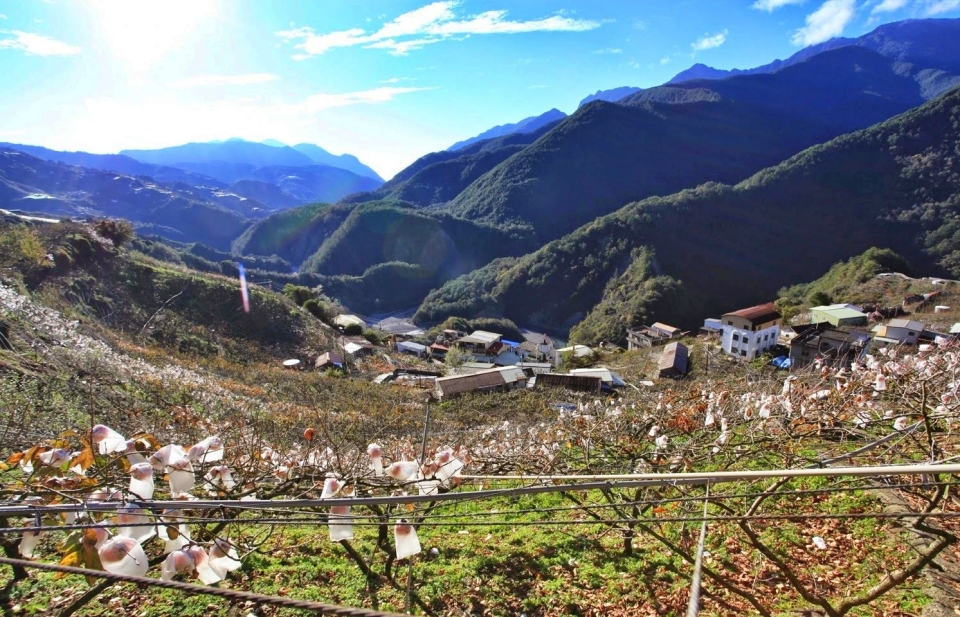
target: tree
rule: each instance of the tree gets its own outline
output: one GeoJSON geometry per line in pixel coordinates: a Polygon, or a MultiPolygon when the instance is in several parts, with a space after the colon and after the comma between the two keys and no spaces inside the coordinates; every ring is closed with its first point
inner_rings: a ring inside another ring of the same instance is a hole
{"type": "Polygon", "coordinates": [[[448,351],[445,357],[445,364],[450,367],[453,371],[457,371],[463,364],[471,360],[472,358],[471,354],[456,346],[452,346],[448,351]]]}

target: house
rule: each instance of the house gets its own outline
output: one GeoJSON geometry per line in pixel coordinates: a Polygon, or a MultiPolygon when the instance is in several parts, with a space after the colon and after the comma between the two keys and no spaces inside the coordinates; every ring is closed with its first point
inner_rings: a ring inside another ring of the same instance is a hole
{"type": "Polygon", "coordinates": [[[728,354],[738,356],[747,360],[752,360],[762,353],[776,345],[782,320],[782,316],[774,303],[768,303],[750,307],[721,315],[721,325],[723,332],[721,342],[721,349],[728,354]]]}
{"type": "Polygon", "coordinates": [[[537,362],[548,362],[556,348],[554,340],[545,334],[535,332],[527,330],[521,330],[524,340],[520,346],[521,350],[526,354],[524,359],[531,359],[537,362]]]}
{"type": "Polygon", "coordinates": [[[343,356],[337,353],[331,352],[327,352],[318,356],[315,361],[315,369],[319,371],[323,371],[334,368],[338,368],[342,369],[344,364],[343,356]]]}
{"type": "Polygon", "coordinates": [[[603,383],[601,378],[596,376],[549,373],[544,373],[536,375],[535,388],[563,388],[581,392],[596,393],[600,393],[603,383]]]}
{"type": "Polygon", "coordinates": [[[346,314],[342,314],[335,317],[333,321],[338,326],[345,328],[352,325],[356,325],[362,328],[366,328],[366,324],[363,319],[355,315],[346,314]]]}
{"type": "Polygon", "coordinates": [[[472,333],[457,340],[454,344],[463,350],[475,355],[484,356],[491,356],[496,354],[502,346],[502,335],[495,333],[479,330],[472,333]]]}
{"type": "Polygon", "coordinates": [[[802,369],[820,359],[824,364],[837,368],[848,367],[858,358],[866,352],[872,338],[869,332],[859,330],[831,328],[828,322],[822,322],[806,329],[790,342],[790,366],[792,370],[802,369]]]}
{"type": "Polygon", "coordinates": [[[627,336],[628,350],[650,347],[665,344],[672,339],[679,338],[682,334],[681,329],[659,322],[655,322],[654,324],[639,330],[628,330],[627,336]]]}
{"type": "Polygon", "coordinates": [[[916,345],[925,327],[923,323],[917,321],[899,318],[890,320],[886,325],[877,325],[871,330],[875,335],[875,343],[881,346],[886,346],[902,344],[911,345],[916,345]]]}
{"type": "Polygon", "coordinates": [[[436,379],[436,394],[438,398],[442,399],[473,391],[483,392],[511,390],[526,387],[527,377],[523,370],[511,366],[491,369],[464,375],[455,375],[436,379]]]}
{"type": "Polygon", "coordinates": [[[848,304],[836,304],[827,306],[819,306],[811,308],[811,323],[828,323],[836,327],[847,326],[865,326],[867,323],[867,315],[858,308],[848,304]]]}
{"type": "Polygon", "coordinates": [[[394,317],[389,317],[375,324],[377,328],[398,338],[416,338],[424,336],[425,332],[409,321],[394,317]]]}
{"type": "Polygon", "coordinates": [[[570,354],[574,358],[591,357],[593,354],[593,350],[586,346],[582,345],[574,345],[563,348],[554,350],[552,360],[554,366],[559,366],[562,362],[565,354],[570,354]]]}
{"type": "Polygon", "coordinates": [[[570,375],[599,377],[602,383],[601,388],[604,390],[611,390],[618,387],[624,387],[627,385],[618,374],[602,366],[597,368],[592,368],[574,369],[569,372],[570,375]]]}
{"type": "Polygon", "coordinates": [[[427,347],[421,344],[409,341],[398,341],[396,344],[396,348],[398,352],[411,354],[420,357],[424,357],[427,353],[427,347]]]}
{"type": "Polygon", "coordinates": [[[659,375],[661,378],[668,377],[678,378],[686,375],[689,367],[689,349],[684,345],[678,342],[673,342],[666,345],[659,361],[659,375]]]}

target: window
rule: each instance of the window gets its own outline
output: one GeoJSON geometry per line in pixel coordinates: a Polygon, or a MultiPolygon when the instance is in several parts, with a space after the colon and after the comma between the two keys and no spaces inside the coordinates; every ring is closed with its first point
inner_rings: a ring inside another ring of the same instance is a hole
{"type": "Polygon", "coordinates": [[[746,350],[741,350],[740,352],[741,356],[744,356],[744,358],[747,354],[746,350]]]}
{"type": "Polygon", "coordinates": [[[734,333],[732,337],[732,340],[735,341],[739,341],[739,335],[736,333],[734,333]]]}

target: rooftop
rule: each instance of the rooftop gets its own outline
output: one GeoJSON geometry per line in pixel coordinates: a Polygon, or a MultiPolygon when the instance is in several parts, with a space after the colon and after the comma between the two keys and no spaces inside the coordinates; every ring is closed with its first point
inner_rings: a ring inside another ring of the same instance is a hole
{"type": "Polygon", "coordinates": [[[898,318],[890,320],[887,324],[888,327],[898,328],[902,328],[913,331],[923,331],[925,327],[923,323],[917,321],[898,318]]]}
{"type": "Polygon", "coordinates": [[[765,323],[776,319],[780,319],[782,316],[775,304],[772,302],[742,309],[732,312],[723,314],[723,317],[733,316],[742,318],[754,324],[765,323]]]}
{"type": "Polygon", "coordinates": [[[469,335],[458,340],[457,342],[460,343],[481,344],[488,345],[501,339],[502,335],[495,333],[478,330],[473,332],[469,335]]]}

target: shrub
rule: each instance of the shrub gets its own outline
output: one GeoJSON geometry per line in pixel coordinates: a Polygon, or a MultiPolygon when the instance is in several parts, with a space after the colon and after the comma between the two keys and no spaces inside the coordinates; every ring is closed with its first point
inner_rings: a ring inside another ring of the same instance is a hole
{"type": "Polygon", "coordinates": [[[94,230],[100,236],[111,241],[115,247],[119,247],[131,241],[135,236],[135,231],[133,225],[128,221],[120,219],[118,220],[101,220],[94,223],[94,230]]]}

